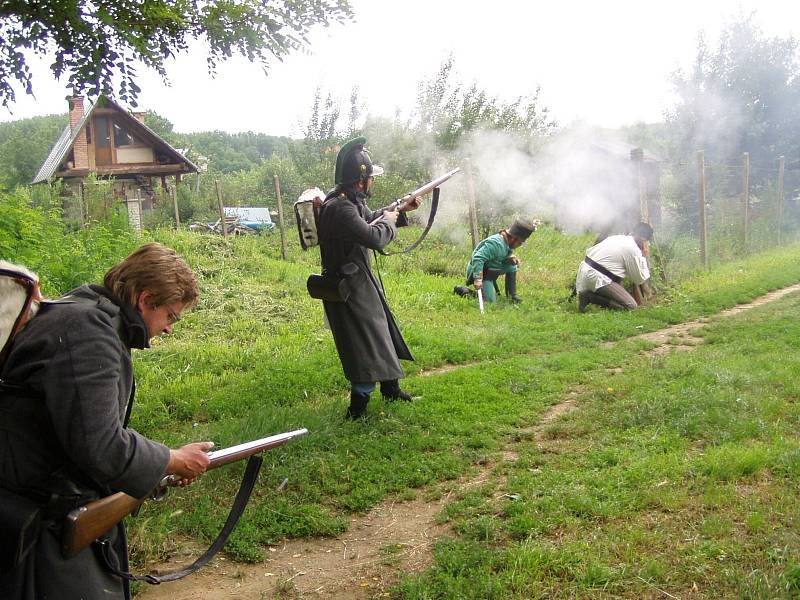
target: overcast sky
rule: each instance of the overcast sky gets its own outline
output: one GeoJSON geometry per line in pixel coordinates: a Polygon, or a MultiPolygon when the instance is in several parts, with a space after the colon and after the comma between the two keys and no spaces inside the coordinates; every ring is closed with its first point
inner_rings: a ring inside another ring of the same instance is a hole
{"type": "MultiPolygon", "coordinates": [[[[739,14],[755,13],[756,21],[767,35],[800,37],[800,3],[787,0],[704,0],[661,2],[624,0],[539,2],[532,0],[351,0],[356,21],[314,32],[307,53],[293,55],[272,67],[266,77],[260,67],[238,59],[221,64],[216,80],[207,75],[202,51],[167,63],[171,87],[165,87],[157,76],[141,69],[140,110],[153,110],[171,121],[179,132],[212,130],[261,132],[276,135],[299,135],[309,115],[316,87],[337,97],[347,113],[350,86],[359,84],[367,111],[380,115],[408,114],[413,107],[419,81],[433,78],[444,59],[452,52],[458,79],[467,84],[476,81],[480,88],[507,101],[532,93],[541,86],[540,99],[561,125],[579,120],[596,125],[614,127],[639,121],[661,121],[664,110],[674,104],[669,77],[677,68],[689,69],[696,53],[699,31],[705,31],[707,39],[715,40],[720,30],[739,14]]],[[[65,112],[67,87],[53,80],[44,62],[34,60],[36,100],[20,91],[10,111],[0,108],[0,121],[65,112]]]]}

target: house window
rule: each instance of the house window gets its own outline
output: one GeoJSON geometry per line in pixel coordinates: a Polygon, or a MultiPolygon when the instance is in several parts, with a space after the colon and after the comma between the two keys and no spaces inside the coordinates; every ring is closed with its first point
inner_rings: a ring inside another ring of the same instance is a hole
{"type": "Polygon", "coordinates": [[[139,146],[143,145],[127,128],[126,126],[115,121],[113,124],[114,134],[114,142],[116,147],[133,146],[139,146]]]}
{"type": "Polygon", "coordinates": [[[104,116],[98,116],[95,120],[96,145],[100,148],[110,148],[110,140],[108,136],[108,119],[104,116]]]}

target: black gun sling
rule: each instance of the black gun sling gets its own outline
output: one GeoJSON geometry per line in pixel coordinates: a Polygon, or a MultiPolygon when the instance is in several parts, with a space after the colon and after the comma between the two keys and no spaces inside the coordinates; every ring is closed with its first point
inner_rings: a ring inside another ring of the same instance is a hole
{"type": "Polygon", "coordinates": [[[387,252],[383,250],[378,250],[382,255],[389,256],[411,252],[413,250],[425,239],[431,228],[434,222],[435,216],[438,208],[440,188],[437,187],[433,190],[432,195],[431,208],[427,224],[424,230],[416,241],[406,248],[396,252],[387,252]]]}
{"type": "Polygon", "coordinates": [[[585,263],[599,272],[609,278],[614,282],[620,284],[623,280],[623,278],[616,275],[611,272],[603,266],[587,256],[583,259],[585,263]]]}
{"type": "Polygon", "coordinates": [[[243,478],[226,521],[217,537],[205,553],[187,567],[179,570],[158,575],[137,575],[120,570],[115,553],[108,540],[99,540],[95,543],[109,571],[122,578],[131,581],[142,581],[154,585],[177,580],[195,572],[207,564],[224,546],[242,514],[248,502],[256,481],[263,459],[257,454],[249,458],[243,478]]]}

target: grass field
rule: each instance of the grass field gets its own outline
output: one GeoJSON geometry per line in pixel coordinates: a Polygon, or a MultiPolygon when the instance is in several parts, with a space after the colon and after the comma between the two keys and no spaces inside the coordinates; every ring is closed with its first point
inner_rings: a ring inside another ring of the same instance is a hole
{"type": "MultiPolygon", "coordinates": [[[[501,301],[482,316],[473,302],[453,295],[469,253],[468,245],[435,239],[412,254],[378,261],[389,301],[417,361],[408,365],[404,387],[423,398],[415,403],[385,403],[374,393],[365,422],[343,421],[348,391],[320,305],[305,293],[305,277],[318,270],[318,253],[291,246],[289,261],[281,261],[277,236],[231,239],[158,231],[152,237],[177,249],[199,273],[203,297],[198,308],[150,350],[135,354],[138,399],[132,426],[170,445],[211,438],[220,446],[305,426],[310,435],[266,455],[259,487],[226,549],[237,560],[259,560],[267,546],[284,537],[334,535],[347,529],[351,514],[366,511],[387,498],[408,499],[469,473],[511,446],[520,459],[497,468],[488,483],[457,498],[440,517],[453,525],[453,537],[437,544],[435,568],[400,582],[393,594],[401,598],[702,597],[791,597],[800,587],[796,504],[800,451],[797,434],[797,300],[790,298],[708,327],[705,343],[691,352],[649,356],[641,352],[648,344],[626,338],[716,312],[800,280],[797,245],[778,249],[662,285],[656,304],[624,315],[596,310],[579,315],[567,289],[591,236],[572,237],[544,228],[521,249],[520,307],[501,301]],[[548,408],[567,397],[575,398],[579,409],[549,426],[543,441],[528,433],[548,408]],[[419,378],[420,371],[456,364],[459,369],[419,378]],[[288,477],[288,487],[274,491],[288,477]]],[[[141,567],[172,552],[179,537],[213,538],[224,519],[243,468],[236,464],[210,473],[161,504],[149,503],[137,518],[129,520],[134,562],[141,567]]]]}

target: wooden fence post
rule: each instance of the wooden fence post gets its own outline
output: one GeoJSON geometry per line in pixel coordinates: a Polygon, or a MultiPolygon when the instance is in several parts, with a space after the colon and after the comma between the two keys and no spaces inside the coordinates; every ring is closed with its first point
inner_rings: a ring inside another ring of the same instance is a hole
{"type": "Polygon", "coordinates": [[[779,246],[782,241],[782,232],[784,224],[783,219],[784,208],[785,164],[785,156],[779,156],[778,179],[778,191],[777,189],[778,197],[778,221],[777,225],[778,231],[777,236],[779,246]]]}
{"type": "Polygon", "coordinates": [[[630,158],[635,164],[637,192],[639,201],[639,206],[640,210],[639,221],[650,224],[646,182],[643,173],[643,156],[644,152],[642,148],[635,148],[630,151],[630,158]]]}
{"type": "Polygon", "coordinates": [[[219,185],[219,181],[215,178],[215,188],[218,201],[218,206],[220,218],[220,224],[222,229],[223,237],[227,240],[227,226],[225,218],[223,203],[220,189],[219,185]]]}
{"type": "Polygon", "coordinates": [[[700,247],[699,245],[701,265],[706,269],[708,265],[707,256],[707,236],[706,213],[706,187],[704,157],[704,153],[702,150],[697,152],[698,182],[699,225],[700,247]]]}
{"type": "Polygon", "coordinates": [[[140,233],[142,229],[143,209],[143,203],[141,195],[141,188],[137,192],[137,203],[139,219],[138,230],[140,233]]]}
{"type": "Polygon", "coordinates": [[[287,248],[284,229],[284,223],[282,199],[278,174],[274,176],[274,185],[276,196],[278,216],[278,221],[281,243],[281,255],[283,260],[287,260],[287,248]]]}
{"type": "Polygon", "coordinates": [[[178,206],[177,195],[177,182],[176,185],[170,188],[170,193],[172,200],[174,212],[175,224],[176,230],[180,228],[180,219],[178,206]]]}
{"type": "Polygon", "coordinates": [[[465,158],[464,163],[467,189],[468,203],[468,208],[470,227],[470,232],[473,250],[479,243],[479,238],[477,218],[477,211],[475,199],[474,183],[472,175],[471,162],[469,158],[465,158]]]}
{"type": "Polygon", "coordinates": [[[742,182],[742,207],[743,229],[743,237],[745,252],[747,251],[749,236],[750,207],[749,204],[749,174],[750,168],[749,153],[745,151],[742,156],[743,163],[742,182]]]}
{"type": "Polygon", "coordinates": [[[85,191],[85,187],[84,182],[82,179],[79,184],[80,189],[79,208],[81,226],[85,226],[88,221],[89,209],[86,204],[85,191]]]}

